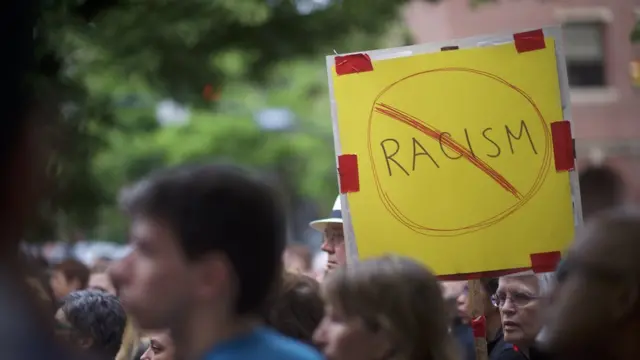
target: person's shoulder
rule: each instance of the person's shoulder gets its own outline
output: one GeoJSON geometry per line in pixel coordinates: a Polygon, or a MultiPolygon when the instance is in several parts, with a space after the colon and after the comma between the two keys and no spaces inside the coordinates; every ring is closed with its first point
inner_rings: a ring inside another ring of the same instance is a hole
{"type": "Polygon", "coordinates": [[[507,343],[503,343],[499,349],[496,349],[491,353],[490,360],[524,360],[527,358],[523,354],[517,351],[512,345],[507,343]]]}
{"type": "Polygon", "coordinates": [[[505,342],[503,338],[499,338],[501,339],[495,345],[489,356],[489,360],[523,360],[527,358],[515,348],[512,344],[505,342]]]}
{"type": "Polygon", "coordinates": [[[312,347],[282,335],[274,330],[267,328],[258,328],[249,335],[237,339],[216,347],[204,357],[204,360],[292,360],[320,360],[324,358],[312,347]]]}
{"type": "Polygon", "coordinates": [[[260,358],[263,359],[271,359],[292,360],[296,359],[305,360],[319,360],[323,358],[317,350],[308,345],[285,336],[273,330],[265,328],[260,332],[264,342],[263,356],[269,354],[260,358]]]}

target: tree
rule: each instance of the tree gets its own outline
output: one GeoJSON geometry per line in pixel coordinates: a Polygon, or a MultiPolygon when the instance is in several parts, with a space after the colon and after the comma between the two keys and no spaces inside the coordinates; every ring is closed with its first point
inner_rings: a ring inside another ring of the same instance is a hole
{"type": "Polygon", "coordinates": [[[220,88],[230,79],[262,80],[272,65],[283,59],[304,56],[314,56],[329,53],[353,33],[364,33],[376,36],[385,31],[387,23],[396,17],[398,5],[403,1],[373,0],[365,2],[333,1],[323,9],[302,16],[295,4],[301,1],[229,0],[207,1],[112,1],[98,14],[91,16],[88,23],[82,19],[88,16],[70,11],[68,1],[59,1],[49,8],[44,27],[50,31],[50,39],[65,56],[66,65],[72,66],[76,78],[95,67],[128,76],[134,76],[142,79],[157,92],[166,94],[180,102],[199,103],[201,88],[208,83],[220,88]]]}
{"type": "Polygon", "coordinates": [[[631,34],[631,41],[635,43],[640,42],[640,20],[638,20],[631,34]]]}
{"type": "MultiPolygon", "coordinates": [[[[41,42],[42,73],[61,98],[66,111],[55,132],[60,141],[51,167],[57,185],[43,204],[40,221],[34,224],[32,238],[64,237],[71,230],[92,228],[98,218],[113,212],[113,199],[119,186],[158,166],[226,153],[233,154],[244,162],[285,171],[295,158],[304,168],[331,169],[333,160],[327,110],[322,122],[327,124],[319,129],[306,115],[300,122],[297,133],[263,134],[252,121],[252,114],[259,105],[277,104],[285,91],[265,91],[289,80],[283,75],[283,60],[302,68],[305,60],[316,58],[320,70],[322,55],[356,44],[362,46],[373,45],[376,37],[384,33],[402,1],[371,0],[366,3],[334,1],[315,11],[304,13],[292,1],[232,0],[178,2],[165,0],[152,2],[105,0],[51,0],[46,2],[45,13],[37,32],[41,42]],[[194,118],[190,125],[180,128],[157,128],[151,105],[163,98],[172,98],[193,108],[194,118]],[[324,161],[299,162],[300,152],[313,150],[322,147],[324,161]],[[202,88],[208,85],[225,94],[220,102],[202,98],[202,88]],[[249,106],[245,95],[248,91],[256,95],[275,99],[249,106]],[[250,143],[264,148],[257,154],[241,153],[250,143]],[[119,107],[121,102],[137,103],[137,109],[119,107]],[[196,141],[199,134],[218,137],[216,142],[205,138],[196,141]],[[192,146],[198,143],[204,144],[199,150],[192,146]],[[191,136],[188,142],[181,141],[186,135],[191,136]],[[313,133],[317,127],[323,136],[313,133]]],[[[307,105],[326,99],[324,73],[314,71],[314,83],[309,85],[312,100],[298,102],[307,105]]],[[[335,183],[335,178],[320,177],[308,183],[296,181],[292,186],[305,193],[318,194],[324,191],[309,191],[335,183]]]]}

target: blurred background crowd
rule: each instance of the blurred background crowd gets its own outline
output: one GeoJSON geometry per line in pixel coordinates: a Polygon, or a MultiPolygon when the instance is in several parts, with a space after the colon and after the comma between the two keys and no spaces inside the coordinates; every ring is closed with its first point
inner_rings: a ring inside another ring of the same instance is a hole
{"type": "MultiPolygon", "coordinates": [[[[337,183],[324,55],[562,24],[584,217],[589,220],[597,211],[640,201],[640,131],[638,91],[640,84],[640,3],[636,0],[393,0],[279,0],[211,1],[41,0],[39,15],[28,22],[27,1],[5,3],[2,35],[9,61],[2,99],[8,112],[1,141],[3,236],[0,242],[0,350],[9,359],[56,358],[50,328],[81,350],[92,349],[110,359],[162,359],[175,342],[196,353],[198,340],[209,347],[235,335],[251,334],[248,344],[233,351],[283,350],[302,359],[320,359],[311,342],[330,359],[380,358],[389,359],[454,359],[453,337],[473,356],[473,321],[467,309],[469,283],[440,283],[430,271],[410,260],[393,257],[376,258],[347,267],[341,217],[313,224],[336,209],[337,183]],[[278,189],[266,191],[263,183],[225,167],[174,168],[185,163],[216,163],[222,160],[258,169],[278,189]],[[173,169],[142,183],[136,216],[123,216],[120,200],[132,197],[121,189],[162,168],[173,169]],[[226,194],[229,208],[252,211],[253,217],[220,209],[207,191],[226,194]],[[249,324],[243,310],[299,342],[249,324]],[[282,214],[270,197],[277,192],[283,200],[282,214]],[[291,273],[278,278],[281,260],[291,273]],[[167,189],[189,197],[163,197],[167,189]],[[195,209],[217,210],[218,219],[203,211],[186,212],[195,209]],[[48,302],[31,301],[32,290],[48,302]],[[139,326],[160,330],[138,334],[139,326]],[[335,270],[335,275],[325,282],[322,276],[335,270]],[[219,172],[226,182],[210,174],[219,172]]],[[[612,213],[595,222],[574,246],[557,274],[484,279],[482,300],[487,317],[486,342],[505,344],[514,359],[548,359],[535,348],[539,338],[552,350],[589,358],[628,359],[638,330],[637,237],[640,221],[637,213],[612,213]],[[600,348],[593,341],[604,328],[612,330],[600,348]],[[542,318],[542,309],[554,299],[552,317],[542,318]]]]}

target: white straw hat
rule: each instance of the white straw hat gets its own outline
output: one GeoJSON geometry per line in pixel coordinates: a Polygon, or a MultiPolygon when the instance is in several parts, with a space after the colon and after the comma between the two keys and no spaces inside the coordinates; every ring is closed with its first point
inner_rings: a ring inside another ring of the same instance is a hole
{"type": "Polygon", "coordinates": [[[340,196],[338,196],[332,210],[331,214],[326,218],[313,221],[308,224],[314,229],[323,232],[328,223],[337,223],[341,224],[343,223],[341,207],[340,196]]]}

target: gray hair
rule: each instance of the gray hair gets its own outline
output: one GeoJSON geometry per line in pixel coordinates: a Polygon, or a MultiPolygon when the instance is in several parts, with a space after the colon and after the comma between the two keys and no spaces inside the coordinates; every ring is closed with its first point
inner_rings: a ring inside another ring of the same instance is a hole
{"type": "Polygon", "coordinates": [[[539,286],[539,296],[546,297],[550,296],[551,293],[556,284],[556,278],[555,273],[543,273],[534,275],[538,278],[539,286]]]}
{"type": "Polygon", "coordinates": [[[505,277],[514,277],[531,276],[535,276],[538,280],[539,289],[537,295],[543,297],[549,297],[554,288],[556,283],[556,278],[555,273],[535,273],[532,271],[524,271],[526,272],[521,272],[504,276],[505,277]]]}

